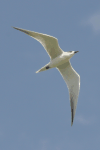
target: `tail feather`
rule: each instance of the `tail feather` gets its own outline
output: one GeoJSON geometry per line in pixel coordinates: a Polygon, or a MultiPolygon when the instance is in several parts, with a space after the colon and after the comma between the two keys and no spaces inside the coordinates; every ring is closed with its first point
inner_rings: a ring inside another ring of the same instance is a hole
{"type": "Polygon", "coordinates": [[[41,71],[39,70],[37,71],[35,72],[38,73],[41,71]]]}
{"type": "Polygon", "coordinates": [[[50,68],[48,64],[46,65],[37,71],[35,72],[38,73],[42,71],[44,71],[50,68]]]}

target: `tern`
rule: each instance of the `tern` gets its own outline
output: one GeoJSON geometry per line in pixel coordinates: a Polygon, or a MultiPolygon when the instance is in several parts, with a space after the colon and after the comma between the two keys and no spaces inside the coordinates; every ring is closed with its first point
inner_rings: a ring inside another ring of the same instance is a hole
{"type": "Polygon", "coordinates": [[[54,37],[49,35],[36,32],[23,29],[15,27],[12,27],[15,29],[23,32],[27,34],[41,43],[44,48],[47,52],[50,57],[50,62],[36,72],[36,73],[47,70],[53,68],[57,68],[60,73],[65,81],[67,85],[69,92],[70,103],[71,109],[71,127],[73,124],[74,118],[76,110],[79,93],[80,87],[80,78],[79,74],[75,71],[71,65],[70,60],[70,58],[74,56],[78,51],[72,51],[64,52],[60,47],[58,43],[58,39],[54,37]]]}

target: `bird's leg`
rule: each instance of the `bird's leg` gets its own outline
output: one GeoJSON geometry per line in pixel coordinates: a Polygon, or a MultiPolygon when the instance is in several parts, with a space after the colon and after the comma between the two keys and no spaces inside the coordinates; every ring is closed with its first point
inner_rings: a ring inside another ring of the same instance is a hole
{"type": "Polygon", "coordinates": [[[51,67],[47,66],[46,65],[46,69],[49,69],[51,67]]]}

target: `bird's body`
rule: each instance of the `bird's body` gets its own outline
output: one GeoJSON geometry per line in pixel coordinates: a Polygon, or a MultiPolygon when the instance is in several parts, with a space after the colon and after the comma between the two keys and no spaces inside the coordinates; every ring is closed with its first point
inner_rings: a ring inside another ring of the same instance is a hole
{"type": "Polygon", "coordinates": [[[67,52],[63,52],[61,55],[50,61],[50,67],[53,68],[54,68],[67,62],[68,60],[69,62],[69,59],[74,55],[71,55],[67,52]]]}
{"type": "Polygon", "coordinates": [[[49,55],[50,57],[50,62],[39,70],[36,73],[47,70],[53,68],[57,68],[58,70],[61,74],[66,83],[69,90],[70,99],[71,111],[71,124],[72,126],[73,122],[76,110],[77,103],[80,87],[80,77],[78,73],[73,69],[70,63],[70,59],[73,55],[79,51],[73,51],[65,52],[59,47],[57,38],[45,34],[39,33],[32,31],[22,29],[14,27],[13,28],[21,31],[27,34],[35,39],[41,43],[49,55]]]}
{"type": "Polygon", "coordinates": [[[69,53],[67,52],[63,52],[62,54],[53,59],[51,59],[51,61],[46,65],[36,72],[36,73],[46,70],[46,67],[49,66],[48,70],[49,69],[54,68],[63,64],[69,61],[69,59],[75,54],[69,55],[69,53]]]}

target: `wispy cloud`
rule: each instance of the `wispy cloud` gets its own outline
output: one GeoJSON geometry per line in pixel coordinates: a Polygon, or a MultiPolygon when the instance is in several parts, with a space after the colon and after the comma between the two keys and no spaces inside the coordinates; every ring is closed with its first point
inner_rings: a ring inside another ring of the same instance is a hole
{"type": "Polygon", "coordinates": [[[86,19],[81,22],[83,24],[81,25],[90,26],[96,34],[97,33],[99,32],[100,34],[100,12],[96,12],[98,13],[95,13],[90,16],[86,19]]]}
{"type": "Polygon", "coordinates": [[[76,116],[76,121],[84,125],[87,125],[91,123],[91,119],[90,118],[86,118],[82,116],[76,116]]]}

